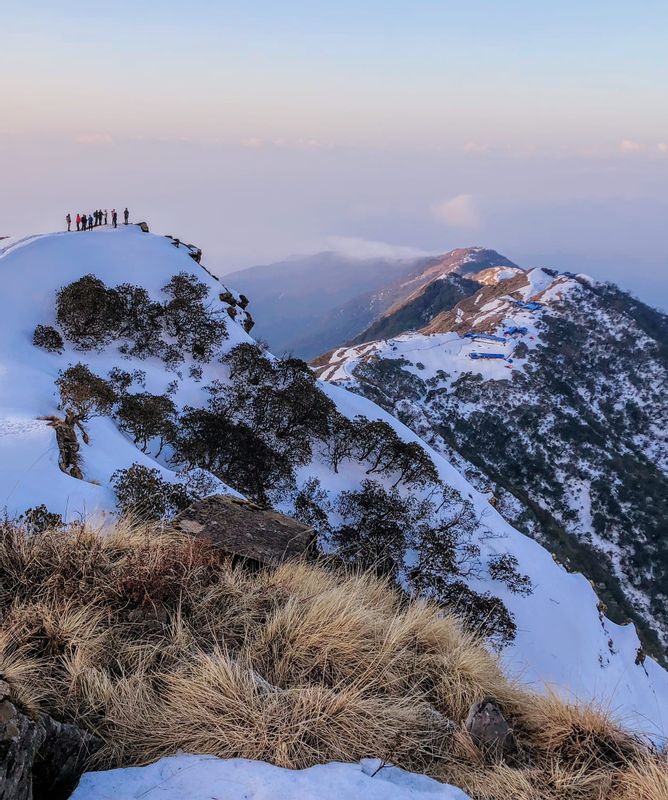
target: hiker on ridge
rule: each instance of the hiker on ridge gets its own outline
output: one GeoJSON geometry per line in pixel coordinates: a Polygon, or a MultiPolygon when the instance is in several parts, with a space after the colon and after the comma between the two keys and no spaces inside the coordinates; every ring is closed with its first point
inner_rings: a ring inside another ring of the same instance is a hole
{"type": "Polygon", "coordinates": [[[89,231],[92,230],[93,226],[93,217],[90,213],[88,216],[88,229],[89,231]]]}
{"type": "Polygon", "coordinates": [[[113,228],[117,228],[117,213],[115,209],[112,209],[112,222],[113,228]]]}
{"type": "Polygon", "coordinates": [[[124,211],[124,217],[125,225],[129,224],[128,223],[129,217],[129,211],[127,207],[126,207],[124,211]]]}
{"type": "Polygon", "coordinates": [[[76,227],[77,231],[80,231],[81,221],[81,217],[79,213],[77,213],[75,221],[76,223],[76,227]]]}
{"type": "Polygon", "coordinates": [[[71,231],[71,214],[68,212],[66,216],[67,230],[68,232],[71,231]]]}
{"type": "Polygon", "coordinates": [[[107,222],[107,211],[105,208],[104,213],[104,223],[105,227],[108,223],[107,222]]]}

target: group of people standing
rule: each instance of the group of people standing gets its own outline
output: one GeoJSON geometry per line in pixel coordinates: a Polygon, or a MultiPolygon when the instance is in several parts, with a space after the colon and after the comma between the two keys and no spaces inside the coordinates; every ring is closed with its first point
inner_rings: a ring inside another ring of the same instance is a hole
{"type": "MultiPolygon", "coordinates": [[[[108,224],[108,210],[95,210],[92,214],[81,213],[77,213],[74,221],[76,225],[76,230],[79,231],[91,230],[96,227],[108,224]]],[[[116,209],[112,209],[111,214],[111,223],[114,228],[117,228],[118,216],[116,209]]],[[[67,226],[67,231],[71,231],[72,217],[68,211],[65,219],[67,226]]],[[[129,211],[127,206],[124,211],[124,224],[127,225],[129,221],[129,211]]]]}

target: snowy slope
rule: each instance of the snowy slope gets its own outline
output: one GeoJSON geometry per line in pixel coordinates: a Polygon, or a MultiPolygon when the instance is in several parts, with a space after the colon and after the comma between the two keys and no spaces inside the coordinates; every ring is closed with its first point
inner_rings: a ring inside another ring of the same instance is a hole
{"type": "MultiPolygon", "coordinates": [[[[107,484],[113,471],[137,461],[158,465],[165,475],[174,479],[174,472],[138,450],[110,419],[102,418],[90,422],[91,445],[82,445],[84,482],[60,472],[54,434],[38,417],[58,413],[54,382],[60,369],[82,360],[101,375],[114,366],[146,370],[146,390],[160,394],[175,377],[158,360],[123,360],[113,347],[101,353],[67,350],[60,356],[33,347],[30,337],[37,323],[53,324],[56,289],[90,272],[111,286],[127,281],[143,285],[155,299],[173,273],[194,271],[216,297],[223,287],[166,238],[145,234],[133,228],[48,235],[6,250],[0,257],[3,293],[0,297],[0,502],[12,515],[43,502],[52,510],[74,519],[78,514],[112,510],[115,502],[107,484]]],[[[490,591],[501,598],[514,615],[518,629],[516,641],[503,655],[510,670],[539,688],[548,683],[579,698],[597,700],[608,705],[635,728],[657,735],[667,734],[668,675],[649,658],[644,666],[633,663],[639,642],[632,626],[617,626],[600,615],[594,590],[583,576],[566,572],[543,547],[512,528],[489,503],[445,458],[429,450],[442,480],[472,502],[480,521],[478,543],[484,553],[509,552],[517,556],[520,570],[530,576],[535,588],[529,598],[511,593],[484,573],[471,581],[471,587],[490,591]]],[[[344,415],[384,419],[407,441],[419,441],[418,436],[370,401],[331,384],[322,385],[344,415]]],[[[350,462],[336,474],[317,454],[312,463],[300,469],[300,483],[312,475],[320,478],[324,489],[332,493],[358,487],[365,476],[363,465],[350,462]]],[[[204,365],[205,378],[199,384],[187,377],[187,366],[175,397],[178,404],[205,405],[204,386],[215,378],[225,380],[224,368],[216,362],[204,365]]],[[[229,320],[226,348],[250,339],[237,323],[229,320]]],[[[484,369],[506,370],[503,365],[479,366],[484,369]]],[[[514,314],[513,319],[523,322],[526,315],[514,314]]]]}
{"type": "MultiPolygon", "coordinates": [[[[90,447],[82,446],[84,481],[75,480],[60,471],[54,432],[40,417],[58,414],[55,381],[60,370],[81,360],[102,376],[115,366],[146,371],[146,391],[162,393],[174,377],[158,359],[123,360],[115,350],[79,352],[68,346],[60,357],[32,345],[32,332],[37,324],[54,324],[56,290],[90,272],[109,285],[138,281],[156,298],[162,286],[178,271],[194,272],[211,287],[213,298],[224,288],[189,257],[185,248],[175,248],[167,238],[144,234],[135,225],[116,230],[100,229],[85,233],[55,234],[23,240],[0,253],[0,274],[3,286],[0,301],[0,506],[13,515],[40,503],[70,519],[80,514],[113,508],[115,499],[107,486],[112,473],[136,462],[160,468],[167,478],[174,479],[173,473],[144,454],[107,418],[94,418],[88,425],[91,441],[90,447]]],[[[179,405],[203,403],[203,387],[186,377],[180,384],[175,400],[179,405]]],[[[227,348],[250,339],[239,325],[229,320],[227,348]]]]}
{"type": "MultiPolygon", "coordinates": [[[[437,319],[431,322],[424,331],[406,333],[387,340],[372,341],[354,346],[338,348],[317,361],[319,375],[323,380],[340,382],[357,381],[354,374],[359,362],[375,358],[406,359],[406,369],[426,380],[437,378],[440,371],[448,374],[439,381],[439,387],[449,386],[463,373],[479,374],[484,380],[508,380],[513,370],[522,368],[527,359],[516,354],[517,345],[521,342],[529,349],[535,348],[540,342],[536,321],[536,312],[517,306],[506,292],[505,282],[502,287],[505,292],[486,301],[483,294],[459,304],[441,320],[437,319]],[[492,334],[499,337],[503,341],[467,338],[466,333],[492,334]],[[472,354],[502,354],[502,359],[471,358],[472,354]],[[514,328],[527,328],[527,333],[506,335],[505,331],[514,328]]],[[[542,290],[551,285],[551,280],[541,269],[515,275],[509,288],[516,291],[525,300],[542,296],[542,290]]],[[[553,289],[562,296],[572,290],[577,284],[569,278],[553,289]]],[[[484,283],[496,286],[498,281],[484,283]]]]}
{"type": "Polygon", "coordinates": [[[363,797],[367,800],[467,800],[468,796],[460,790],[427,777],[384,765],[377,759],[366,759],[358,764],[321,764],[301,770],[284,769],[259,761],[180,755],[173,758],[164,758],[148,766],[89,773],[83,776],[71,800],[134,800],[155,795],[167,800],[212,800],[216,798],[228,800],[353,800],[363,797]]]}
{"type": "Polygon", "coordinates": [[[422,775],[410,773],[395,767],[385,766],[378,760],[367,759],[358,764],[331,763],[300,770],[288,770],[261,762],[238,759],[225,760],[206,756],[182,755],[165,759],[144,767],[119,769],[84,774],[71,800],[138,800],[150,795],[167,800],[273,800],[358,800],[363,797],[367,800],[467,800],[467,796],[460,790],[422,775]]]}

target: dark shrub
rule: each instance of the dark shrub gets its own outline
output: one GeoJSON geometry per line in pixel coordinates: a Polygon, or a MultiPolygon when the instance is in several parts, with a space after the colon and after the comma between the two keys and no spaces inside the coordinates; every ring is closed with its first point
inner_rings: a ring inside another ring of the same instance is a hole
{"type": "Polygon", "coordinates": [[[345,560],[374,571],[378,574],[396,577],[403,563],[404,554],[410,533],[415,525],[417,515],[414,501],[402,498],[395,489],[387,490],[376,481],[364,480],[361,490],[342,492],[337,500],[336,509],[345,522],[332,533],[332,541],[337,549],[337,554],[345,560]]]}
{"type": "Polygon", "coordinates": [[[159,455],[166,441],[172,434],[175,422],[176,408],[171,398],[166,395],[155,395],[145,392],[124,395],[120,401],[117,412],[120,428],[132,435],[134,443],[145,452],[149,441],[154,438],[159,438],[159,455]]]}
{"type": "Polygon", "coordinates": [[[517,558],[513,555],[509,553],[495,554],[489,559],[488,566],[490,576],[495,580],[502,582],[508,587],[511,592],[527,596],[531,594],[533,590],[531,579],[526,575],[521,574],[518,570],[519,563],[517,558]]]}
{"type": "Polygon", "coordinates": [[[481,594],[474,591],[464,581],[449,581],[441,583],[437,581],[424,594],[462,616],[471,631],[486,639],[497,649],[501,649],[511,643],[516,636],[517,628],[512,615],[501,600],[487,592],[481,594]]]}
{"type": "Polygon", "coordinates": [[[60,393],[61,407],[79,422],[87,420],[94,416],[101,415],[109,415],[118,399],[117,394],[112,383],[95,374],[84,363],[79,363],[61,372],[56,382],[60,393]]]}
{"type": "Polygon", "coordinates": [[[19,517],[19,521],[23,524],[30,533],[37,534],[51,529],[63,527],[63,520],[61,515],[56,513],[50,512],[44,503],[38,506],[29,508],[19,517]]]}
{"type": "Polygon", "coordinates": [[[135,286],[131,284],[120,284],[115,290],[122,308],[119,335],[129,341],[120,348],[125,354],[142,358],[149,356],[160,356],[165,346],[162,337],[162,325],[163,309],[160,303],[152,301],[144,288],[135,286]]]}
{"type": "Polygon", "coordinates": [[[123,304],[119,295],[115,290],[107,288],[101,280],[90,274],[62,288],[57,292],[56,303],[57,320],[66,337],[81,349],[100,349],[118,336],[122,324],[123,304]]]}
{"type": "Polygon", "coordinates": [[[270,496],[277,498],[294,486],[294,472],[289,459],[272,448],[247,425],[236,423],[223,414],[212,410],[187,407],[179,419],[172,445],[175,449],[175,459],[192,467],[203,467],[234,488],[264,504],[270,496]]]}
{"type": "Polygon", "coordinates": [[[170,483],[162,478],[159,470],[134,463],[128,469],[115,471],[110,478],[116,496],[118,509],[125,514],[131,514],[142,519],[159,519],[172,517],[180,511],[188,507],[194,499],[183,485],[170,483]]]}
{"type": "Polygon", "coordinates": [[[332,507],[326,491],[322,489],[320,482],[315,478],[309,478],[294,498],[294,515],[296,519],[309,526],[322,538],[326,537],[331,531],[329,520],[329,513],[332,507]]]}
{"type": "Polygon", "coordinates": [[[195,360],[207,362],[213,356],[216,349],[227,335],[227,329],[222,312],[212,311],[203,304],[209,294],[207,286],[198,280],[196,276],[188,273],[181,273],[173,277],[163,288],[163,292],[170,298],[163,306],[164,322],[167,332],[176,339],[181,349],[189,352],[195,360]]]}
{"type": "Polygon", "coordinates": [[[56,328],[39,324],[36,327],[33,336],[33,344],[50,352],[54,352],[61,353],[64,347],[64,342],[62,337],[56,328]]]}

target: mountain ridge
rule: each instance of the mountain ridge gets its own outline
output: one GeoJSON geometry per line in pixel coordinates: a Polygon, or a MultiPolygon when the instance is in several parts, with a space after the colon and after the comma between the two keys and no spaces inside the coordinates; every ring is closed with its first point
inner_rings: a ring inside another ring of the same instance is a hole
{"type": "Polygon", "coordinates": [[[615,288],[597,283],[586,276],[543,269],[534,269],[494,284],[482,285],[476,292],[434,315],[419,331],[333,350],[312,361],[319,375],[369,396],[403,420],[449,458],[458,452],[483,484],[491,485],[495,495],[505,496],[507,517],[589,575],[621,616],[632,615],[644,629],[649,648],[665,659],[666,629],[665,604],[668,560],[660,533],[668,462],[665,429],[666,389],[666,317],[615,288]],[[606,555],[596,564],[596,552],[606,555]]]}
{"type": "MultiPolygon", "coordinates": [[[[513,626],[501,653],[509,671],[538,686],[557,685],[566,695],[608,700],[628,715],[636,729],[664,735],[663,698],[668,698],[668,675],[652,658],[637,661],[640,644],[633,626],[616,624],[605,617],[595,593],[585,577],[562,569],[545,548],[510,525],[475,486],[416,433],[372,401],[333,385],[317,383],[299,361],[274,359],[260,350],[242,326],[237,294],[215,280],[170,240],[130,227],[126,230],[46,235],[0,255],[0,271],[5,287],[0,318],[0,502],[12,516],[44,503],[46,511],[77,521],[80,514],[114,514],[122,497],[113,476],[121,473],[124,489],[133,488],[128,476],[152,475],[159,486],[181,487],[194,466],[214,479],[205,492],[265,492],[276,509],[314,525],[327,551],[344,559],[366,547],[376,547],[407,591],[417,577],[429,592],[445,583],[455,608],[465,598],[497,613],[506,608],[513,626]],[[82,396],[69,392],[82,374],[88,383],[82,387],[95,393],[96,413],[80,420],[87,434],[84,439],[76,428],[83,480],[63,470],[55,432],[43,417],[62,417],[82,396]],[[137,427],[136,405],[166,397],[173,405],[173,424],[154,434],[137,427]],[[63,339],[51,350],[32,341],[40,324],[63,339]],[[397,512],[397,524],[382,516],[382,536],[363,526],[391,505],[397,512]],[[439,547],[455,555],[454,573],[431,573],[440,563],[439,547]],[[95,313],[79,340],[75,324],[93,297],[95,313]],[[211,355],[205,348],[210,333],[221,333],[220,320],[226,325],[211,355]],[[143,313],[117,318],[118,308],[140,308],[143,313]],[[407,557],[416,553],[428,570],[422,574],[407,557]],[[421,516],[431,502],[435,523],[421,516]],[[247,442],[248,449],[228,451],[234,442],[247,442]],[[287,486],[280,493],[274,474],[287,486]],[[360,504],[376,497],[381,499],[368,507],[360,504]],[[303,423],[305,410],[311,415],[308,428],[303,423]],[[448,538],[460,530],[462,540],[448,538]]],[[[485,622],[488,611],[471,621],[485,622]]]]}

